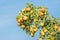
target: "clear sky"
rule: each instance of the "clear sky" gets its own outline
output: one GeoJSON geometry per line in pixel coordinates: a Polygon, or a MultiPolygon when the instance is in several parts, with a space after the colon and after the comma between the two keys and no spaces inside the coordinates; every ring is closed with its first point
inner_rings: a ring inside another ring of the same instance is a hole
{"type": "Polygon", "coordinates": [[[35,36],[35,37],[32,38],[32,37],[25,33],[25,31],[24,31],[20,28],[17,26],[16,17],[16,16],[18,13],[18,11],[24,8],[27,2],[29,2],[35,5],[36,6],[45,6],[49,8],[49,12],[51,16],[52,15],[56,17],[60,17],[60,0],[0,0],[0,40],[37,40],[37,39],[39,36],[38,37],[39,33],[38,31],[35,36]]]}

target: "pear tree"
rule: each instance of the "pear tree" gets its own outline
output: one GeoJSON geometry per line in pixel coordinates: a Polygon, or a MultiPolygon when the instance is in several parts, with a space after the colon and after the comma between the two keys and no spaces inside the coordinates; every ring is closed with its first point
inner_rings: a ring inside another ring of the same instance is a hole
{"type": "Polygon", "coordinates": [[[30,36],[34,37],[36,32],[39,30],[39,35],[40,33],[39,38],[36,39],[39,40],[45,40],[43,39],[48,40],[59,40],[60,35],[59,37],[60,33],[60,18],[55,18],[54,16],[50,17],[50,15],[48,11],[48,8],[47,7],[37,6],[37,7],[34,5],[30,3],[27,3],[26,7],[19,11],[18,15],[16,17],[17,24],[21,29],[25,30],[27,34],[32,35],[30,36]]]}

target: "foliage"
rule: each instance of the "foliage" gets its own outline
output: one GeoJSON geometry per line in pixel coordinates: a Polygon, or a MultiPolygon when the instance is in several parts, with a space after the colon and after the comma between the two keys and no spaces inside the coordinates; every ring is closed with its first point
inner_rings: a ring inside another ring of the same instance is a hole
{"type": "MultiPolygon", "coordinates": [[[[26,7],[23,10],[20,11],[19,14],[17,15],[16,19],[18,23],[18,26],[20,26],[22,29],[25,30],[27,34],[27,33],[30,34],[31,36],[34,37],[35,34],[37,31],[40,30],[39,34],[40,33],[40,35],[39,35],[40,37],[38,38],[38,40],[44,40],[45,38],[46,40],[55,40],[55,37],[58,37],[56,36],[59,33],[59,35],[60,35],[60,19],[59,18],[56,18],[52,16],[51,18],[48,11],[48,8],[39,6],[37,7],[32,4],[29,3],[27,3],[26,7]]],[[[59,37],[60,37],[60,36],[59,37]]]]}

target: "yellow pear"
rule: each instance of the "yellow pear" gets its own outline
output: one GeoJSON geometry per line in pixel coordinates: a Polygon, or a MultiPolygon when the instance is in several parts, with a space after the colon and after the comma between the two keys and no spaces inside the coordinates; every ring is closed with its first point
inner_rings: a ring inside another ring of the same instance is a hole
{"type": "Polygon", "coordinates": [[[23,19],[21,18],[20,17],[17,21],[18,23],[23,22],[23,19]]]}
{"type": "Polygon", "coordinates": [[[60,28],[58,28],[58,32],[60,33],[60,28]]]}
{"type": "Polygon", "coordinates": [[[44,40],[41,38],[37,39],[40,40],[44,40]]]}
{"type": "Polygon", "coordinates": [[[31,10],[30,13],[31,15],[33,12],[33,10],[31,10]]]}
{"type": "Polygon", "coordinates": [[[28,8],[26,8],[26,11],[30,11],[31,10],[28,6],[28,8]]]}
{"type": "Polygon", "coordinates": [[[22,24],[21,27],[24,28],[25,28],[25,25],[22,24]]]}
{"type": "Polygon", "coordinates": [[[47,32],[48,31],[45,27],[44,30],[44,32],[47,32]]]}
{"type": "Polygon", "coordinates": [[[27,20],[29,18],[26,16],[24,16],[23,20],[27,20]]]}
{"type": "Polygon", "coordinates": [[[32,29],[36,32],[38,29],[36,28],[32,29]]]}
{"type": "Polygon", "coordinates": [[[54,32],[49,33],[52,35],[54,35],[54,32]]]}
{"type": "Polygon", "coordinates": [[[41,21],[40,26],[44,26],[44,23],[42,22],[41,21]]]}
{"type": "Polygon", "coordinates": [[[41,34],[44,36],[45,35],[44,31],[42,29],[41,34]]]}
{"type": "Polygon", "coordinates": [[[58,26],[55,24],[53,28],[56,30],[58,29],[58,26]]]}

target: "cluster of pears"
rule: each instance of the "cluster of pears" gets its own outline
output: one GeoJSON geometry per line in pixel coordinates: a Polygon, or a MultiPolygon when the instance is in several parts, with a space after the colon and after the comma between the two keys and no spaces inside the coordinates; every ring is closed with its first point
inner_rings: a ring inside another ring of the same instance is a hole
{"type": "MultiPolygon", "coordinates": [[[[20,26],[22,29],[28,28],[26,30],[30,32],[30,34],[33,37],[35,32],[37,31],[38,28],[36,26],[32,24],[33,19],[30,18],[31,15],[33,14],[33,10],[29,7],[24,8],[21,13],[19,13],[19,15],[17,17],[18,26],[20,26]],[[27,13],[30,13],[27,15],[27,13]],[[28,25],[26,24],[28,22],[28,25]],[[21,14],[23,15],[21,16],[21,14]],[[19,16],[20,15],[20,17],[19,16]],[[29,20],[31,20],[29,21],[29,20]],[[24,23],[24,22],[26,22],[24,23]],[[31,25],[30,24],[31,24],[31,25]],[[30,26],[29,25],[30,25],[30,26]],[[27,30],[28,29],[28,30],[27,30]]],[[[35,20],[36,21],[36,20],[35,20]]]]}
{"type": "Polygon", "coordinates": [[[27,5],[24,9],[20,11],[16,18],[17,22],[18,22],[18,26],[20,26],[24,31],[25,29],[27,33],[29,33],[33,38],[34,36],[34,35],[39,29],[40,31],[40,38],[39,36],[38,40],[45,40],[43,39],[50,40],[56,40],[54,38],[57,33],[60,33],[60,26],[59,28],[60,24],[58,26],[58,22],[54,23],[53,19],[52,21],[50,17],[50,16],[46,7],[41,7],[40,5],[37,9],[33,4],[27,3],[27,5]]]}
{"type": "MultiPolygon", "coordinates": [[[[43,27],[40,31],[40,38],[39,36],[38,40],[43,40],[45,38],[47,40],[55,40],[55,37],[58,37],[54,35],[57,35],[58,32],[60,35],[60,27],[56,24],[54,24],[49,30],[47,27],[43,27]]],[[[56,40],[57,40],[57,39],[56,38],[56,40]]]]}

